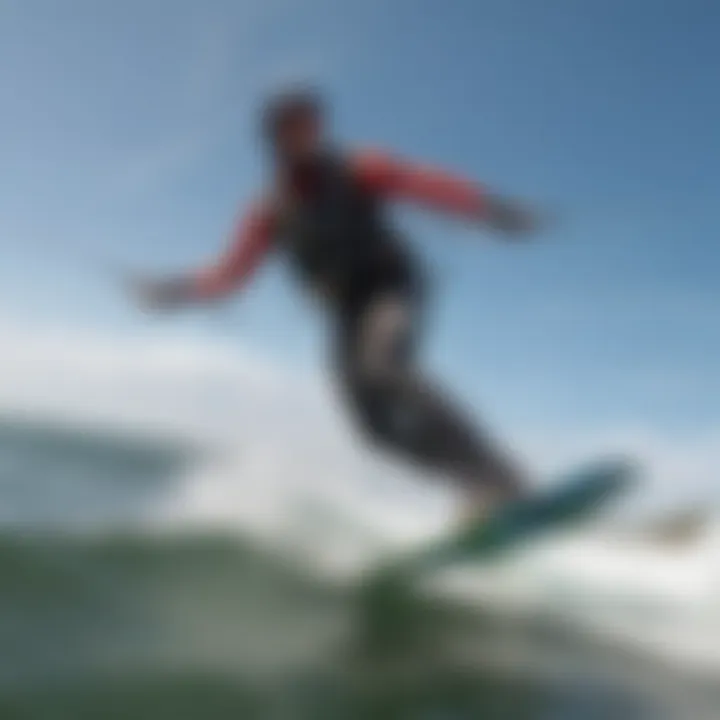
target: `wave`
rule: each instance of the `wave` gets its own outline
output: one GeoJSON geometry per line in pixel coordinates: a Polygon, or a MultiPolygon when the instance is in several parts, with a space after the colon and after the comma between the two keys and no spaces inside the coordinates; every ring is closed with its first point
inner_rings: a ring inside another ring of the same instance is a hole
{"type": "MultiPolygon", "coordinates": [[[[16,583],[5,618],[39,603],[52,615],[72,608],[74,594],[88,587],[86,598],[115,598],[119,608],[139,607],[135,590],[153,601],[141,611],[143,635],[178,638],[196,621],[184,618],[179,627],[168,621],[174,608],[180,608],[211,582],[206,607],[193,616],[203,625],[208,607],[219,624],[197,632],[224,634],[224,624],[237,623],[238,592],[247,586],[246,559],[263,555],[324,592],[349,591],[363,571],[387,555],[433,539],[446,527],[453,507],[449,497],[380,466],[348,463],[346,454],[334,458],[319,447],[314,458],[306,446],[302,463],[291,462],[259,443],[239,454],[177,441],[11,421],[0,426],[0,528],[3,578],[16,583]],[[227,602],[231,606],[221,613],[213,603],[227,602]],[[373,484],[374,472],[383,482],[373,484]]],[[[614,528],[593,528],[533,546],[497,566],[466,567],[434,578],[429,587],[433,597],[474,611],[546,619],[672,660],[702,667],[719,668],[720,525],[709,520],[684,543],[662,544],[655,534],[630,533],[614,528]]],[[[295,595],[292,599],[281,613],[294,614],[295,595]]],[[[132,633],[116,631],[121,646],[132,633]]]]}

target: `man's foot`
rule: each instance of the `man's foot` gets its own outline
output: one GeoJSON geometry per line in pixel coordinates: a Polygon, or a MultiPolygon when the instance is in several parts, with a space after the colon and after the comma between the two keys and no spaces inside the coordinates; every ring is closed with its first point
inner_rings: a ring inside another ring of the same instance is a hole
{"type": "Polygon", "coordinates": [[[508,501],[503,496],[488,489],[484,488],[482,490],[468,494],[463,505],[460,509],[458,524],[460,528],[470,527],[475,525],[480,524],[486,520],[508,501]]]}
{"type": "Polygon", "coordinates": [[[513,477],[511,482],[474,484],[468,485],[471,489],[467,492],[465,502],[460,512],[459,524],[461,528],[478,524],[487,519],[504,506],[517,501],[526,496],[524,489],[525,484],[520,482],[518,478],[513,477]]]}

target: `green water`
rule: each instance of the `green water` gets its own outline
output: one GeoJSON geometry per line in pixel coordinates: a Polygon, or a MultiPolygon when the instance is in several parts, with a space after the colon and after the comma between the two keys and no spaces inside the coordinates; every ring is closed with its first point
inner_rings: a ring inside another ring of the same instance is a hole
{"type": "Polygon", "coordinates": [[[0,431],[0,500],[4,506],[0,545],[0,719],[49,719],[321,718],[553,720],[716,720],[719,699],[713,686],[566,633],[539,617],[522,624],[428,600],[397,587],[379,595],[358,587],[332,587],[308,576],[288,559],[268,553],[239,535],[199,534],[185,530],[162,536],[137,532],[107,533],[95,522],[74,537],[68,532],[90,516],[103,521],[114,511],[147,516],[156,499],[173,490],[173,479],[188,459],[183,449],[143,445],[25,427],[0,431]]]}

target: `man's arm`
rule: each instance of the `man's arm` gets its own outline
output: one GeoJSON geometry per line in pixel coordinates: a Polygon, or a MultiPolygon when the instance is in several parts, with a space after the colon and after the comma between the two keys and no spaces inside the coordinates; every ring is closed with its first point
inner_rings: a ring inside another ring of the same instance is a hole
{"type": "Polygon", "coordinates": [[[213,300],[224,296],[235,290],[251,277],[271,249],[274,233],[275,220],[267,204],[256,204],[245,217],[236,230],[228,248],[218,261],[211,266],[192,275],[193,293],[200,300],[213,300]]]}
{"type": "Polygon", "coordinates": [[[144,304],[152,308],[172,308],[193,303],[217,300],[235,290],[251,277],[271,248],[275,229],[275,218],[269,206],[264,203],[257,203],[250,210],[238,226],[225,253],[212,265],[199,271],[156,281],[142,281],[136,284],[136,290],[144,304]]]}
{"type": "Polygon", "coordinates": [[[412,201],[429,208],[471,220],[485,222],[495,229],[511,232],[520,232],[534,229],[535,219],[524,206],[489,193],[482,186],[439,169],[406,161],[378,152],[362,152],[355,155],[352,160],[355,173],[362,184],[370,191],[385,197],[412,201]]]}

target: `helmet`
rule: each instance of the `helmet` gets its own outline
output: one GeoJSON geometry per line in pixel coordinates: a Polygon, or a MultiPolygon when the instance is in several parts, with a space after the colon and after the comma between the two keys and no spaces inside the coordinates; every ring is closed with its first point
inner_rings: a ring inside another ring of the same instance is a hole
{"type": "Polygon", "coordinates": [[[279,130],[288,120],[304,115],[320,117],[323,113],[323,103],[319,93],[311,89],[302,87],[279,91],[266,100],[262,110],[261,119],[261,130],[264,138],[271,141],[275,139],[279,130]]]}

